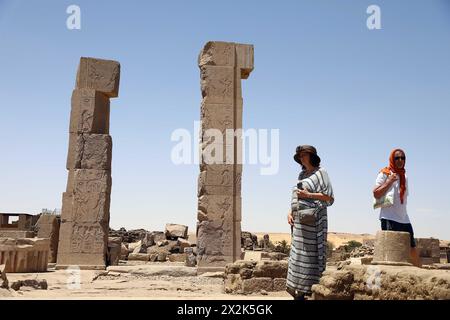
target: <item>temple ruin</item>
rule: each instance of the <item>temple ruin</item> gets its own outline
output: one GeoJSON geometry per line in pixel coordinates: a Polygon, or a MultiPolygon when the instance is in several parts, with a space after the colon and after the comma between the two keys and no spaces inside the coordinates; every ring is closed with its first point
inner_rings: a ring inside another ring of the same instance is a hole
{"type": "Polygon", "coordinates": [[[120,73],[120,64],[115,61],[81,57],[76,79],[76,87],[72,94],[69,133],[69,144],[67,162],[68,177],[67,188],[63,194],[60,233],[57,257],[57,268],[64,268],[71,265],[75,265],[85,269],[104,269],[106,265],[108,242],[110,197],[112,183],[111,178],[112,141],[109,133],[110,99],[118,96],[120,73]]]}
{"type": "Polygon", "coordinates": [[[228,139],[227,132],[242,129],[243,103],[241,85],[241,80],[248,78],[254,67],[253,45],[222,42],[207,42],[199,56],[198,63],[201,74],[201,90],[203,98],[201,104],[201,135],[200,147],[201,153],[200,172],[198,180],[198,210],[197,221],[198,273],[209,271],[224,270],[225,265],[241,258],[241,195],[242,155],[239,151],[242,143],[239,135],[232,135],[232,139],[228,139]]]}

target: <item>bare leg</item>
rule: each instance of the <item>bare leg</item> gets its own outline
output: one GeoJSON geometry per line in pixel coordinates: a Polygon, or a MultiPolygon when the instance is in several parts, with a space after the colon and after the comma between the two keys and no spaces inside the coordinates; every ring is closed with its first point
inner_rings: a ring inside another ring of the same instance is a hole
{"type": "Polygon", "coordinates": [[[411,247],[411,251],[410,252],[411,258],[413,265],[417,267],[421,267],[420,258],[417,249],[415,247],[411,247]]]}

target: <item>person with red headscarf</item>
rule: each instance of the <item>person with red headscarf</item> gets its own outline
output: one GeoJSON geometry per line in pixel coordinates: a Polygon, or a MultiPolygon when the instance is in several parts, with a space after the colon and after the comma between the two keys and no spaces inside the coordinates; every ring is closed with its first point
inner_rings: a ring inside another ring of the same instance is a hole
{"type": "Polygon", "coordinates": [[[415,242],[413,229],[407,211],[407,198],[409,193],[408,182],[405,168],[406,158],[405,152],[401,149],[394,149],[391,153],[389,159],[389,166],[382,169],[379,173],[376,180],[376,185],[373,191],[374,198],[379,199],[389,194],[391,199],[391,203],[386,204],[381,207],[379,218],[381,222],[381,226],[382,230],[410,232],[411,258],[414,265],[419,266],[420,264],[415,242]]]}

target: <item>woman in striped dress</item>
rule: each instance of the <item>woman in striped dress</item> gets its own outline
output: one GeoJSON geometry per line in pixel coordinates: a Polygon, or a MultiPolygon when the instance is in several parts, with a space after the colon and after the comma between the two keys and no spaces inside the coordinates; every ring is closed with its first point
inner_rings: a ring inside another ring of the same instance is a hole
{"type": "Polygon", "coordinates": [[[326,171],[320,167],[320,158],[317,154],[316,149],[312,146],[305,145],[297,147],[294,160],[300,164],[302,168],[298,180],[297,186],[293,188],[291,206],[291,211],[288,215],[288,221],[292,228],[292,236],[287,279],[287,291],[297,300],[304,300],[304,295],[310,295],[312,285],[318,283],[323,271],[325,270],[326,264],[327,230],[327,207],[333,204],[334,200],[333,190],[330,180],[326,171]]]}

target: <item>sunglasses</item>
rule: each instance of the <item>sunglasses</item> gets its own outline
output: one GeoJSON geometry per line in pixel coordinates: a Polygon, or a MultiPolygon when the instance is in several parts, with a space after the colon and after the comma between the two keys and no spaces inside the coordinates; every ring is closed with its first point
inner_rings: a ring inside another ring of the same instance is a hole
{"type": "Polygon", "coordinates": [[[396,160],[401,160],[405,161],[406,159],[406,157],[404,156],[401,156],[393,158],[396,160]]]}

